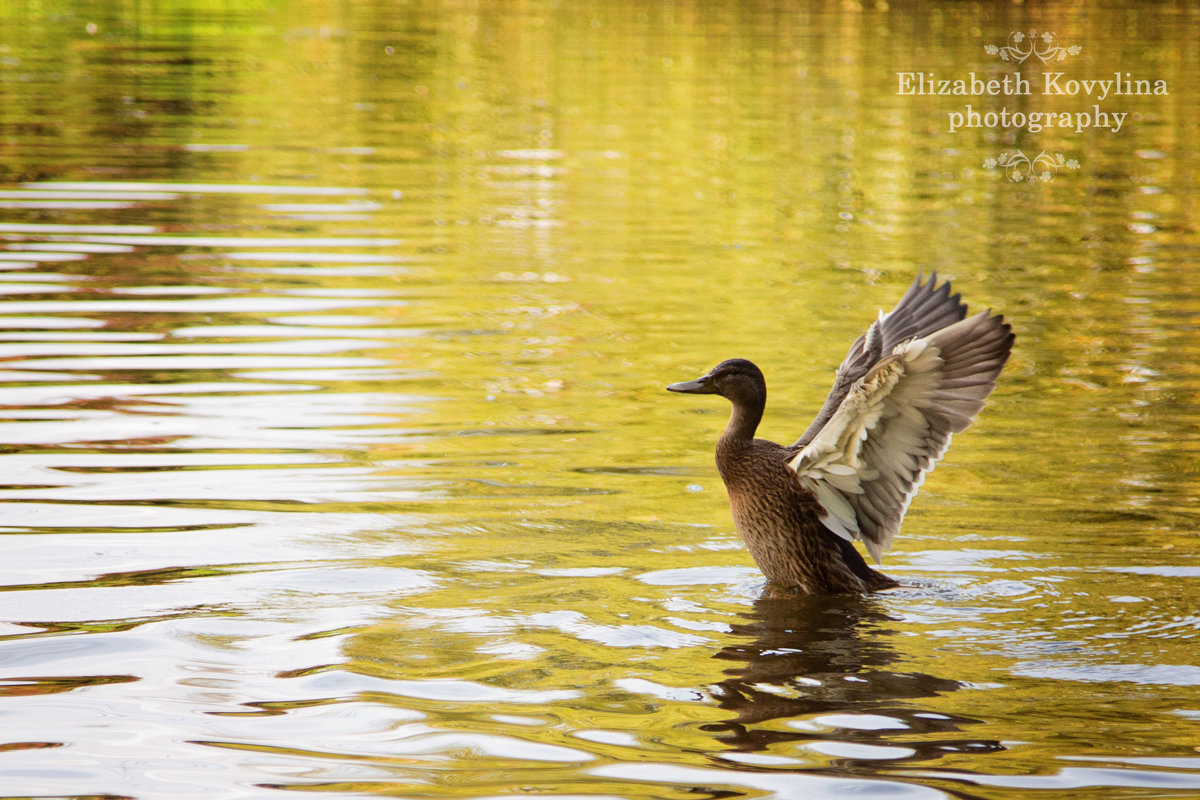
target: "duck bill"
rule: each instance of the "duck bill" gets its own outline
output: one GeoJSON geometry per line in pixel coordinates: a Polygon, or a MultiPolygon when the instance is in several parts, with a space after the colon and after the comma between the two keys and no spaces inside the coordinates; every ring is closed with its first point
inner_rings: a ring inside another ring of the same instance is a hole
{"type": "Polygon", "coordinates": [[[716,389],[710,375],[706,375],[699,378],[689,381],[670,384],[665,388],[669,391],[681,393],[686,393],[705,394],[716,393],[716,389]]]}

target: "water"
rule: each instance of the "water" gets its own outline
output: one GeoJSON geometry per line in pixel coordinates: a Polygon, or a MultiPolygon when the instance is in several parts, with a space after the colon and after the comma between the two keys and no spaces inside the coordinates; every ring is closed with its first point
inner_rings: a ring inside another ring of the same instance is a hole
{"type": "Polygon", "coordinates": [[[1159,798],[1200,796],[1200,561],[1197,557],[1200,353],[1196,199],[1198,12],[1184,3],[886,4],[257,4],[241,9],[199,1],[160,5],[77,2],[48,8],[0,7],[0,465],[4,558],[0,565],[0,790],[5,797],[237,798],[312,793],[417,797],[1159,798]],[[772,391],[762,435],[791,442],[808,424],[848,343],[924,269],[950,276],[973,307],[993,306],[1013,320],[1018,346],[988,409],[927,482],[883,568],[906,587],[868,598],[761,599],[762,579],[734,535],[710,451],[727,413],[719,400],[670,396],[661,388],[738,355],[763,365],[772,391]],[[1073,77],[1108,78],[1114,70],[1167,81],[1169,95],[1109,97],[1102,106],[1131,115],[1121,132],[946,130],[946,114],[962,106],[1084,112],[1088,97],[898,97],[896,71],[999,76],[1012,68],[982,50],[1032,26],[1084,49],[1057,68],[1073,77]],[[1071,157],[1050,182],[1016,183],[982,164],[1008,148],[1071,157]]]}

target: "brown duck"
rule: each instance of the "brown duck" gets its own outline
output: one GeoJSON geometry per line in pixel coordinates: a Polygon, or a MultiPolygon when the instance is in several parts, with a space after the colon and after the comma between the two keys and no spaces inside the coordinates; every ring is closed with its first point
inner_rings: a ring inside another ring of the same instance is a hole
{"type": "Polygon", "coordinates": [[[753,437],[765,408],[766,386],[762,372],[750,360],[727,359],[701,378],[668,386],[674,392],[721,395],[732,402],[732,415],[716,447],[716,462],[727,490],[736,528],[762,572],[780,589],[807,594],[866,592],[898,586],[896,581],[868,566],[851,542],[861,540],[877,564],[890,546],[914,494],[949,445],[952,435],[965,430],[983,407],[1009,354],[1015,337],[1003,317],[986,311],[967,318],[967,307],[946,281],[938,288],[936,272],[924,283],[919,276],[890,314],[882,314],[853,345],[836,373],[834,385],[817,417],[797,442],[788,447],[753,437]]]}

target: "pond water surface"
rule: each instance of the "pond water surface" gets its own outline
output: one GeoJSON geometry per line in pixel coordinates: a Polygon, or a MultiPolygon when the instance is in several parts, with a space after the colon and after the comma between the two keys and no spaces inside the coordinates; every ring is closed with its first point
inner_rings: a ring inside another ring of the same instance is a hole
{"type": "Polygon", "coordinates": [[[1200,13],[1194,3],[344,3],[0,3],[0,527],[0,795],[7,797],[235,798],[289,796],[711,798],[1155,798],[1200,796],[1200,279],[1198,237],[1200,13]],[[710,451],[728,412],[722,400],[668,395],[662,388],[736,355],[756,360],[772,388],[762,436],[791,443],[808,425],[848,344],[924,270],[950,278],[973,308],[995,307],[1013,322],[1018,345],[987,410],[926,483],[883,567],[906,586],[868,598],[763,599],[763,580],[736,537],[710,451]],[[898,95],[897,71],[997,78],[1014,71],[1164,81],[1167,94],[968,96],[898,95]],[[1123,130],[948,129],[948,115],[968,104],[991,111],[1128,113],[1123,130]],[[1059,62],[986,53],[1033,29],[1077,50],[1059,62]],[[1025,182],[992,161],[1012,152],[1065,154],[1025,182]]]}

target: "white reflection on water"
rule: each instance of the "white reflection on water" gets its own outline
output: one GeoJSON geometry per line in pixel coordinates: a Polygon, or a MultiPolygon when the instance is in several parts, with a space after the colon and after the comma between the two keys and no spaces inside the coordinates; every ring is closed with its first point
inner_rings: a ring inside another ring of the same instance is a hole
{"type": "Polygon", "coordinates": [[[218,194],[222,195],[261,194],[276,196],[299,195],[320,196],[367,195],[367,189],[352,187],[342,187],[295,185],[240,184],[148,182],[107,182],[103,181],[89,182],[54,181],[50,182],[28,182],[21,185],[27,188],[36,190],[129,192],[134,193],[165,192],[175,196],[182,194],[218,194]]]}
{"type": "MultiPolygon", "coordinates": [[[[9,262],[16,262],[22,265],[34,266],[43,263],[80,261],[85,258],[85,254],[75,253],[67,253],[45,252],[40,250],[32,251],[10,250],[0,252],[0,261],[9,262]]],[[[13,268],[14,264],[9,264],[7,268],[13,268]]]]}
{"type": "MultiPolygon", "coordinates": [[[[117,313],[233,313],[242,312],[263,314],[268,313],[318,311],[360,307],[367,304],[357,300],[340,299],[288,297],[286,291],[281,291],[282,296],[260,296],[159,300],[92,300],[26,301],[5,303],[5,309],[20,314],[87,313],[94,314],[117,313]]],[[[179,294],[188,294],[185,288],[179,294]]]]}
{"type": "Polygon", "coordinates": [[[1127,767],[1111,768],[1097,768],[1065,767],[1052,775],[1038,776],[1006,775],[972,775],[934,771],[921,771],[924,776],[944,778],[968,784],[1031,790],[1074,790],[1105,787],[1131,787],[1168,792],[1193,791],[1200,790],[1200,777],[1191,774],[1133,769],[1127,767]]]}
{"type": "Polygon", "coordinates": [[[933,788],[895,781],[865,780],[798,773],[794,771],[742,771],[735,769],[707,769],[666,764],[643,763],[639,764],[612,764],[591,768],[588,772],[599,777],[685,787],[718,787],[728,790],[747,789],[767,793],[771,797],[820,800],[853,796],[895,798],[899,800],[942,800],[951,796],[933,788]]]}

